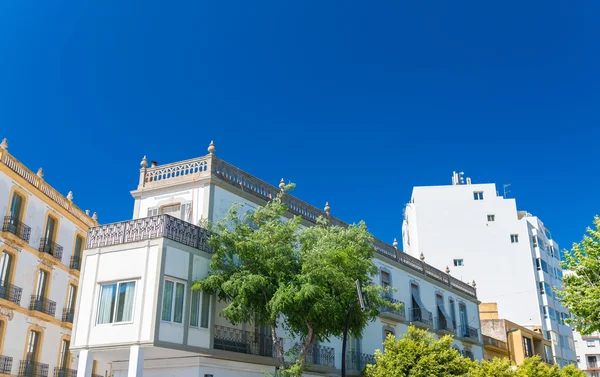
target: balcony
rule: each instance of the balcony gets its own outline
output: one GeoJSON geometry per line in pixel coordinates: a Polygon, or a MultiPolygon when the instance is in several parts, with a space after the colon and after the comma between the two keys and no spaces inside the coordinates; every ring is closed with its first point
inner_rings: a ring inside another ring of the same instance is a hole
{"type": "Polygon", "coordinates": [[[406,318],[405,311],[405,307],[404,303],[400,301],[386,295],[383,295],[382,298],[387,301],[394,304],[402,304],[401,310],[397,310],[383,306],[379,308],[380,317],[388,318],[393,320],[400,321],[404,320],[406,318]]]}
{"type": "Polygon", "coordinates": [[[461,325],[459,330],[458,337],[465,341],[469,341],[475,343],[479,342],[478,329],[465,325],[461,325]]]}
{"type": "Polygon", "coordinates": [[[64,368],[59,368],[55,367],[54,370],[54,377],[77,377],[77,370],[70,369],[64,368]]]}
{"type": "Polygon", "coordinates": [[[3,374],[10,375],[11,373],[13,359],[12,357],[4,356],[0,356],[0,374],[3,374]]]}
{"type": "Polygon", "coordinates": [[[89,229],[86,248],[89,249],[141,241],[159,238],[166,238],[212,254],[212,249],[208,244],[210,233],[205,229],[168,215],[159,215],[134,220],[116,223],[95,227],[89,229]]]}
{"type": "Polygon", "coordinates": [[[22,292],[22,288],[13,285],[5,282],[0,282],[0,298],[7,300],[14,303],[18,305],[20,304],[22,292]]]}
{"type": "Polygon", "coordinates": [[[77,255],[73,255],[71,258],[69,267],[72,269],[80,271],[81,265],[81,257],[77,255]]]}
{"type": "Polygon", "coordinates": [[[311,364],[331,367],[335,367],[335,352],[334,348],[323,346],[318,344],[314,344],[311,348],[306,355],[306,363],[311,364]]]}
{"type": "Polygon", "coordinates": [[[263,334],[215,325],[214,328],[214,341],[213,348],[217,349],[234,352],[269,357],[275,357],[275,349],[270,334],[263,334]]]}
{"type": "Polygon", "coordinates": [[[507,343],[497,339],[489,337],[489,336],[484,335],[482,336],[483,340],[483,344],[489,346],[506,351],[508,350],[507,345],[507,343]]]}
{"type": "Polygon", "coordinates": [[[48,238],[41,238],[40,243],[39,251],[47,254],[51,255],[59,260],[63,259],[62,258],[63,247],[52,240],[48,238]]]}
{"type": "Polygon", "coordinates": [[[73,323],[74,313],[74,309],[70,308],[65,308],[63,309],[62,322],[64,322],[73,323]]]}
{"type": "Polygon", "coordinates": [[[436,331],[437,331],[450,334],[454,334],[455,332],[455,326],[453,321],[448,321],[442,314],[441,316],[438,312],[438,316],[436,318],[436,331]]]}
{"type": "Polygon", "coordinates": [[[16,236],[24,241],[29,242],[31,232],[31,228],[18,220],[16,217],[9,216],[5,216],[3,222],[2,231],[14,234],[16,236]]]}
{"type": "Polygon", "coordinates": [[[32,295],[30,303],[29,310],[34,310],[53,316],[55,315],[56,303],[42,296],[32,295]]]}
{"type": "Polygon", "coordinates": [[[369,354],[359,353],[355,351],[351,351],[347,353],[346,364],[348,370],[361,371],[365,368],[367,364],[375,364],[374,355],[369,354]]]}
{"type": "Polygon", "coordinates": [[[18,377],[48,377],[49,369],[48,364],[39,363],[27,360],[21,360],[20,364],[18,377]]]}
{"type": "Polygon", "coordinates": [[[419,325],[431,328],[433,327],[433,318],[432,313],[422,308],[417,307],[415,308],[411,308],[410,313],[410,321],[417,326],[419,325]]]}

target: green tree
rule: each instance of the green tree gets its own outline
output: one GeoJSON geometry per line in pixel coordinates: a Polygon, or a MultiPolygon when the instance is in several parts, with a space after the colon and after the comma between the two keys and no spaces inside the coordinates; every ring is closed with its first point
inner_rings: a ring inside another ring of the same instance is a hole
{"type": "Polygon", "coordinates": [[[526,358],[522,364],[518,366],[517,371],[517,375],[520,377],[561,377],[560,371],[556,363],[550,366],[544,362],[542,362],[540,357],[536,355],[532,357],[526,358]]]}
{"type": "Polygon", "coordinates": [[[560,370],[560,376],[563,377],[586,377],[586,373],[580,370],[575,366],[570,364],[564,367],[560,370]]]}
{"type": "Polygon", "coordinates": [[[464,376],[475,367],[471,360],[460,355],[458,351],[452,348],[453,338],[447,335],[438,340],[434,338],[432,334],[425,330],[410,326],[407,334],[398,340],[393,336],[389,335],[384,342],[384,352],[377,350],[375,354],[375,364],[368,365],[365,372],[365,377],[441,377],[464,376]]]}
{"type": "Polygon", "coordinates": [[[518,376],[511,362],[507,359],[494,358],[490,361],[484,360],[472,364],[472,367],[467,376],[470,377],[516,377],[518,376]]]}
{"type": "MultiPolygon", "coordinates": [[[[301,376],[305,366],[305,357],[315,342],[342,336],[348,311],[352,307],[349,323],[350,334],[359,337],[367,322],[378,316],[379,305],[398,307],[390,304],[381,297],[383,290],[370,279],[378,272],[372,260],[374,256],[373,238],[363,223],[346,227],[332,226],[321,217],[313,227],[300,228],[301,217],[286,218],[287,207],[282,201],[284,189],[278,196],[252,213],[239,215],[239,206],[233,206],[226,217],[217,223],[208,225],[212,232],[209,242],[214,251],[208,277],[194,283],[193,289],[213,294],[228,304],[220,314],[233,324],[248,323],[264,326],[270,326],[272,339],[279,364],[279,373],[289,376],[301,376]],[[287,352],[296,363],[286,367],[285,354],[280,336],[283,332],[301,339],[300,346],[287,352]],[[356,280],[360,281],[366,296],[371,305],[364,313],[357,304],[356,280]]],[[[285,191],[290,190],[294,185],[287,185],[285,191]]]]}
{"type": "Polygon", "coordinates": [[[564,257],[563,268],[572,271],[563,277],[564,283],[563,289],[558,292],[562,302],[574,316],[567,321],[575,326],[576,330],[584,334],[600,331],[600,217],[595,216],[594,223],[595,229],[588,227],[587,232],[582,241],[574,244],[571,251],[565,251],[564,257]]]}

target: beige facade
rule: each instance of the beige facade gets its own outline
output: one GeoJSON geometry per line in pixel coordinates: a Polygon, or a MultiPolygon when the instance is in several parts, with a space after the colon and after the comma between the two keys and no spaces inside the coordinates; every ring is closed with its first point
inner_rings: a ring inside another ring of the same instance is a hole
{"type": "Polygon", "coordinates": [[[517,365],[522,364],[525,358],[537,355],[544,361],[548,363],[553,363],[552,349],[552,345],[551,341],[544,339],[541,328],[537,327],[527,328],[505,319],[498,319],[498,309],[496,303],[482,303],[480,306],[480,314],[482,334],[484,339],[484,354],[486,359],[491,359],[495,357],[507,357],[517,365]]]}

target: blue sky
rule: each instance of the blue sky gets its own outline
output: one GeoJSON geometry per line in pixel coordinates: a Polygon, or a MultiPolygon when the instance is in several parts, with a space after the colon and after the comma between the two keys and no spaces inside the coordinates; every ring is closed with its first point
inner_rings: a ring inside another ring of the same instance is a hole
{"type": "Polygon", "coordinates": [[[296,195],[320,208],[329,200],[333,214],[349,222],[365,219],[374,235],[388,242],[401,235],[402,209],[415,185],[448,184],[453,170],[464,171],[476,182],[509,183],[520,207],[540,216],[563,248],[578,240],[599,210],[597,171],[600,97],[599,2],[517,1],[496,2],[474,1],[259,1],[46,1],[21,0],[0,2],[0,136],[9,138],[11,152],[33,170],[43,166],[48,181],[63,193],[73,190],[76,204],[98,212],[102,223],[132,218],[133,203],[129,191],[136,188],[141,156],[163,163],[204,155],[209,142],[214,138],[218,156],[275,185],[281,177],[297,183],[296,195]]]}

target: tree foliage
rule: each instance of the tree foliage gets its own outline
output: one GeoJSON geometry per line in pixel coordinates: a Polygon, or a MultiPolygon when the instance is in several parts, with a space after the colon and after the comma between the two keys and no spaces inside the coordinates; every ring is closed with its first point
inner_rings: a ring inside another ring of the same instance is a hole
{"type": "Polygon", "coordinates": [[[453,343],[452,337],[447,335],[437,340],[430,332],[410,326],[408,333],[398,340],[392,336],[388,336],[384,343],[384,352],[377,350],[375,356],[376,363],[366,367],[365,377],[500,377],[585,377],[585,373],[579,370],[572,365],[559,369],[557,365],[549,365],[541,361],[539,356],[528,358],[517,368],[509,360],[496,358],[490,361],[485,360],[474,362],[464,357],[452,347],[453,343]]]}
{"type": "Polygon", "coordinates": [[[569,319],[569,323],[575,326],[576,330],[584,334],[600,331],[600,217],[596,216],[593,221],[595,229],[588,227],[587,232],[580,243],[574,243],[571,251],[565,251],[564,257],[563,268],[571,271],[564,276],[564,287],[559,293],[561,300],[573,315],[573,318],[569,319]]]}
{"type": "Polygon", "coordinates": [[[451,336],[445,336],[438,340],[434,338],[432,334],[424,330],[411,326],[406,334],[402,339],[398,340],[390,334],[383,343],[384,352],[377,350],[375,354],[375,364],[367,366],[365,376],[370,377],[428,377],[433,376],[442,377],[465,376],[470,370],[472,363],[469,359],[462,357],[458,350],[452,348],[453,340],[451,336]]]}
{"type": "Polygon", "coordinates": [[[300,376],[304,368],[306,354],[316,341],[324,341],[332,337],[341,337],[347,314],[352,306],[349,324],[350,334],[359,337],[367,322],[376,318],[380,305],[391,305],[381,298],[382,288],[372,282],[371,278],[378,272],[372,260],[374,256],[373,238],[363,223],[345,228],[331,225],[324,219],[320,218],[315,226],[301,228],[301,217],[285,218],[287,208],[282,201],[284,190],[277,197],[252,213],[241,215],[238,206],[233,206],[226,217],[217,223],[209,226],[213,233],[209,241],[214,250],[208,277],[194,283],[193,289],[217,295],[218,299],[228,304],[220,314],[233,324],[250,323],[271,327],[271,334],[282,375],[300,376]],[[292,358],[296,361],[294,365],[286,366],[280,329],[302,341],[292,358]],[[356,280],[360,281],[365,295],[372,304],[364,313],[357,304],[356,280]]]}

